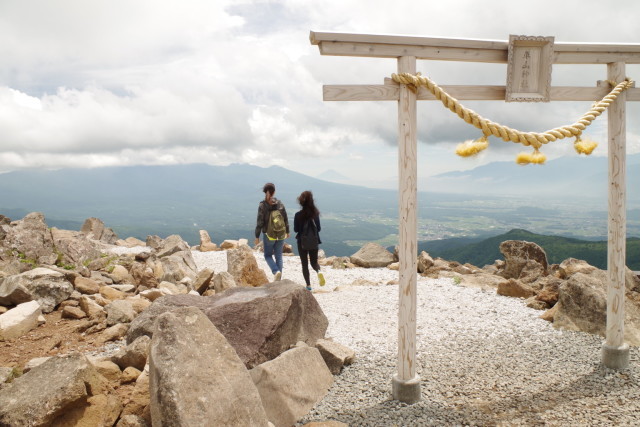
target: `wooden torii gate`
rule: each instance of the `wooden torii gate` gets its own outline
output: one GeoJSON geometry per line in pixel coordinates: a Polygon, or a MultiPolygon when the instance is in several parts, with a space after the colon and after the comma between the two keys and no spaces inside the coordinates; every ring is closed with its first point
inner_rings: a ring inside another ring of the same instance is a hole
{"type": "MultiPolygon", "coordinates": [[[[392,398],[411,404],[420,400],[420,379],[416,372],[417,227],[416,207],[417,189],[417,100],[435,100],[435,96],[421,86],[415,93],[408,85],[386,80],[383,85],[323,85],[323,100],[328,101],[398,101],[399,237],[399,294],[397,374],[392,379],[392,398]]],[[[626,148],[625,101],[640,101],[640,89],[625,90],[610,106],[608,113],[608,279],[606,338],[602,346],[601,361],[608,368],[623,369],[629,365],[629,347],[624,341],[625,262],[626,250],[626,148]]],[[[316,32],[310,32],[310,43],[318,45],[321,55],[389,58],[397,59],[397,72],[416,74],[416,60],[429,60],[498,63],[509,63],[510,42],[419,37],[316,32]]],[[[549,54],[549,78],[552,64],[607,64],[606,80],[620,82],[625,79],[625,64],[640,64],[640,44],[601,44],[555,43],[549,54]]],[[[598,101],[608,94],[611,86],[606,81],[591,87],[547,87],[546,99],[523,99],[529,101],[598,101]]],[[[505,100],[509,93],[509,86],[440,86],[457,100],[505,100]]],[[[537,52],[544,54],[544,45],[537,52]]]]}

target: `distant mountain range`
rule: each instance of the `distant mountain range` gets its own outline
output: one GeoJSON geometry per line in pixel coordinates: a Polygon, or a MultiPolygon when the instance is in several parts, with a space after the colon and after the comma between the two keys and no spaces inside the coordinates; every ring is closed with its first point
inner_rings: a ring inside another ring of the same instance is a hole
{"type": "MultiPolygon", "coordinates": [[[[606,200],[608,188],[608,167],[607,158],[591,156],[586,157],[577,155],[548,161],[543,165],[534,165],[522,166],[512,162],[493,162],[470,170],[449,172],[426,178],[427,189],[452,193],[478,194],[527,195],[534,197],[562,197],[596,199],[606,200]]],[[[629,202],[640,203],[640,154],[627,155],[627,198],[629,202]]]]}
{"type": "MultiPolygon", "coordinates": [[[[295,198],[304,190],[312,190],[322,214],[323,248],[328,255],[352,255],[364,242],[375,241],[386,246],[397,242],[398,191],[328,182],[275,166],[267,168],[242,164],[224,166],[190,165],[112,167],[90,169],[24,170],[0,175],[0,213],[16,220],[33,211],[44,212],[48,225],[71,230],[79,230],[84,220],[90,217],[99,217],[121,237],[133,236],[145,240],[147,235],[156,234],[163,237],[178,233],[192,245],[199,243],[198,230],[207,229],[214,242],[242,238],[253,239],[258,202],[263,199],[262,187],[265,182],[275,182],[276,196],[284,202],[290,217],[299,209],[295,198]]],[[[553,191],[563,186],[558,170],[571,171],[573,180],[580,180],[577,169],[588,175],[598,170],[570,166],[576,159],[558,159],[543,167],[515,167],[520,174],[508,179],[512,164],[495,163],[469,171],[447,174],[442,178],[471,183],[483,176],[492,184],[479,193],[444,193],[444,187],[433,186],[441,192],[418,192],[419,239],[428,241],[428,246],[449,244],[458,247],[458,240],[430,240],[452,236],[482,236],[486,238],[514,228],[528,229],[538,233],[601,239],[606,233],[606,193],[593,200],[553,191]],[[507,188],[518,189],[519,196],[505,196],[507,188]],[[536,186],[546,186],[542,196],[535,193],[536,186]],[[560,201],[547,202],[548,198],[559,194],[560,201]]],[[[634,235],[640,235],[640,204],[628,203],[628,230],[634,235]]],[[[640,157],[630,155],[628,174],[637,173],[640,157]]],[[[630,194],[638,191],[637,182],[629,179],[628,186],[630,194]]],[[[590,181],[585,177],[582,186],[588,189],[590,181]]]]}
{"type": "MultiPolygon", "coordinates": [[[[521,229],[514,229],[509,232],[488,238],[469,238],[445,239],[441,241],[428,241],[419,243],[419,251],[425,250],[433,257],[439,257],[448,260],[471,264],[480,267],[489,264],[493,264],[496,259],[505,259],[499,250],[500,243],[507,240],[523,240],[536,243],[546,251],[548,262],[558,264],[570,257],[581,259],[601,269],[607,269],[607,241],[588,241],[558,236],[550,236],[537,234],[521,229]]],[[[631,237],[627,239],[626,257],[628,267],[635,271],[640,271],[640,238],[631,237]]]]}
{"type": "Polygon", "coordinates": [[[351,254],[355,250],[342,242],[346,240],[380,239],[398,230],[394,224],[362,224],[364,215],[376,214],[397,219],[397,197],[393,191],[367,188],[327,182],[275,166],[266,168],[242,164],[215,166],[200,164],[188,165],[113,167],[89,169],[66,169],[53,171],[29,170],[0,174],[0,213],[17,219],[32,211],[44,212],[48,225],[77,230],[87,217],[98,217],[121,236],[134,236],[144,240],[149,233],[165,237],[170,234],[179,234],[193,245],[199,242],[198,230],[207,229],[215,243],[226,239],[253,238],[258,204],[265,197],[261,190],[265,182],[273,182],[276,186],[276,197],[284,202],[292,222],[293,215],[299,208],[295,199],[303,190],[312,190],[323,216],[331,217],[333,213],[349,212],[353,218],[349,224],[328,221],[322,235],[328,253],[351,254]]]}

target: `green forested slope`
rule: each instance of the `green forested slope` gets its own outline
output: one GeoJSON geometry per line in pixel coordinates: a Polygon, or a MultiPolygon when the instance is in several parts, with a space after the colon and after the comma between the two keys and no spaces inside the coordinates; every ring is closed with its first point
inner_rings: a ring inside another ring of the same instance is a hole
{"type": "MultiPolygon", "coordinates": [[[[461,241],[462,245],[455,247],[445,247],[440,243],[422,242],[418,249],[427,251],[432,257],[438,257],[463,263],[469,263],[481,267],[487,264],[492,264],[495,260],[504,258],[499,250],[500,243],[506,240],[523,240],[536,243],[545,250],[549,263],[559,263],[570,257],[585,260],[590,264],[602,269],[607,269],[607,241],[588,241],[557,236],[550,236],[537,234],[521,229],[515,229],[504,234],[485,239],[479,242],[465,244],[461,241]]],[[[633,270],[640,270],[640,238],[632,237],[627,239],[627,245],[626,254],[628,267],[633,270]]]]}

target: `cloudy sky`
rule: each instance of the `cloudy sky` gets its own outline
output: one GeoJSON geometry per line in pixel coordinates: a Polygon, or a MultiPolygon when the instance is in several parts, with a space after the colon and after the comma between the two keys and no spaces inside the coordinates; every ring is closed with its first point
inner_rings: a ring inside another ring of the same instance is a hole
{"type": "MultiPolygon", "coordinates": [[[[284,0],[278,1],[168,0],[0,0],[0,172],[22,169],[206,162],[210,164],[249,163],[261,166],[278,165],[313,176],[331,169],[358,182],[388,181],[397,175],[396,141],[397,117],[395,102],[322,102],[322,84],[380,84],[397,68],[394,60],[321,56],[309,40],[309,31],[412,35],[439,37],[508,40],[509,34],[555,36],[555,42],[640,43],[640,1],[619,0],[614,5],[593,0],[480,1],[470,0],[377,2],[370,0],[284,0]]],[[[521,147],[492,139],[490,149],[475,160],[461,159],[454,155],[455,144],[479,134],[437,102],[419,103],[419,173],[422,177],[450,170],[465,169],[496,160],[512,160],[521,147]]],[[[506,104],[502,102],[467,102],[470,107],[489,119],[526,131],[542,131],[574,122],[592,103],[506,104]]],[[[417,68],[440,84],[505,84],[506,65],[420,61],[417,68]]],[[[553,85],[591,85],[606,78],[606,66],[554,66],[553,85]]],[[[628,153],[640,152],[640,107],[628,105],[628,153]]],[[[606,156],[606,119],[599,118],[588,135],[603,142],[594,154],[606,156]]],[[[549,158],[573,154],[571,142],[561,141],[544,148],[549,158]]],[[[627,75],[640,81],[640,66],[627,66],[627,75]]]]}

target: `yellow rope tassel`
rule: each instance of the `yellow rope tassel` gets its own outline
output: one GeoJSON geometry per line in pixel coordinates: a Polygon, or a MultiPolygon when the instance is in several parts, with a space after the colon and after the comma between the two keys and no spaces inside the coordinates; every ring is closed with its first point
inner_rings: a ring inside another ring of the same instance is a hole
{"type": "Polygon", "coordinates": [[[593,151],[598,145],[597,143],[591,140],[584,140],[578,137],[574,143],[574,148],[578,154],[590,155],[593,151]]]}
{"type": "Polygon", "coordinates": [[[542,154],[536,147],[533,153],[519,153],[516,158],[516,162],[521,165],[525,165],[533,163],[534,164],[544,164],[546,160],[546,155],[542,154]]]}
{"type": "Polygon", "coordinates": [[[485,150],[489,146],[486,135],[476,140],[468,140],[463,143],[459,144],[456,148],[456,154],[462,157],[468,157],[473,156],[480,152],[480,151],[485,150]]]}

